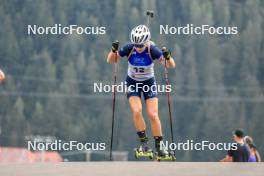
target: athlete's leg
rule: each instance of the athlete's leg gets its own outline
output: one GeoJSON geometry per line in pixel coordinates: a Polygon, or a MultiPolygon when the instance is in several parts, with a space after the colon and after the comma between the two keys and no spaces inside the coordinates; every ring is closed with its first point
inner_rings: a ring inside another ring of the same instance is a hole
{"type": "Polygon", "coordinates": [[[127,97],[129,101],[130,106],[132,113],[134,123],[139,140],[142,144],[146,144],[148,140],[146,133],[146,128],[144,119],[142,113],[141,93],[141,90],[136,88],[135,86],[137,82],[129,77],[127,75],[127,77],[126,81],[127,85],[129,92],[127,92],[127,97]]]}
{"type": "Polygon", "coordinates": [[[156,97],[152,97],[154,98],[150,98],[146,99],[146,107],[148,116],[150,120],[152,131],[153,136],[162,136],[162,134],[161,124],[158,114],[158,98],[156,97]]]}
{"type": "Polygon", "coordinates": [[[156,84],[155,77],[144,82],[146,86],[147,84],[150,88],[148,91],[144,92],[143,93],[146,103],[146,107],[148,116],[150,120],[152,131],[155,141],[155,146],[156,150],[158,153],[158,155],[163,156],[165,155],[165,151],[162,151],[164,150],[160,148],[162,139],[163,139],[162,135],[162,131],[161,124],[158,114],[158,100],[157,95],[156,84]]]}
{"type": "Polygon", "coordinates": [[[148,98],[146,99],[146,103],[147,113],[151,123],[152,131],[155,141],[155,146],[156,150],[158,153],[158,155],[163,157],[168,153],[163,149],[161,147],[161,143],[163,139],[162,132],[161,123],[158,114],[158,98],[156,97],[152,97],[154,98],[148,98]]]}
{"type": "Polygon", "coordinates": [[[144,119],[142,113],[142,105],[140,97],[136,96],[130,96],[129,98],[129,102],[133,117],[134,124],[137,131],[138,132],[145,131],[146,127],[144,119]]]}

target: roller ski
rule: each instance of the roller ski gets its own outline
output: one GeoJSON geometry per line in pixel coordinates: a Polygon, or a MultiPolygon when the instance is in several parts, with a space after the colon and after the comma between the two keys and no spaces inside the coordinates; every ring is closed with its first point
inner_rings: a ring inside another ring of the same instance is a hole
{"type": "Polygon", "coordinates": [[[155,159],[158,161],[176,161],[176,156],[175,158],[174,152],[169,152],[163,149],[164,150],[157,150],[157,152],[155,152],[155,159]]]}
{"type": "Polygon", "coordinates": [[[152,159],[154,158],[154,154],[153,150],[148,147],[148,143],[146,138],[146,141],[142,142],[141,143],[138,148],[135,148],[134,150],[135,154],[135,158],[137,159],[142,158],[147,158],[152,159]]]}

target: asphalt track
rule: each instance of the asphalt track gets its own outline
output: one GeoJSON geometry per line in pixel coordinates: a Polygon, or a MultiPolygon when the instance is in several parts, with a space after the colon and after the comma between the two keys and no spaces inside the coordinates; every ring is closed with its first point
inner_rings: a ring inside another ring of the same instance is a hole
{"type": "Polygon", "coordinates": [[[249,176],[264,176],[264,163],[213,163],[177,162],[73,162],[75,163],[67,162],[61,163],[46,163],[24,164],[0,164],[0,176],[120,176],[173,176],[177,175],[184,176],[249,176]]]}

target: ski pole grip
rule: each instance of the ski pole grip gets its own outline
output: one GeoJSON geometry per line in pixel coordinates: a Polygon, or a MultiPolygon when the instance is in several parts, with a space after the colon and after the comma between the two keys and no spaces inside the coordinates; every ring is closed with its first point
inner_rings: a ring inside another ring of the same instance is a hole
{"type": "Polygon", "coordinates": [[[117,39],[116,41],[112,43],[112,52],[116,53],[119,47],[119,41],[117,39]]]}

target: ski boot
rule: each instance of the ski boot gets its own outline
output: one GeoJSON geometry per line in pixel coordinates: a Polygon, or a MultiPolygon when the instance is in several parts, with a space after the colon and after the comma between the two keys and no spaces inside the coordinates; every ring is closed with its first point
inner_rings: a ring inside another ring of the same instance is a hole
{"type": "Polygon", "coordinates": [[[148,147],[148,143],[147,141],[145,142],[141,142],[141,143],[138,148],[135,148],[134,150],[135,154],[135,158],[137,159],[142,158],[147,158],[152,159],[154,158],[154,154],[153,150],[148,147]]]}
{"type": "Polygon", "coordinates": [[[176,161],[176,156],[175,158],[174,152],[169,152],[164,149],[160,150],[161,149],[157,149],[156,153],[155,151],[155,156],[157,161],[176,161]]]}

